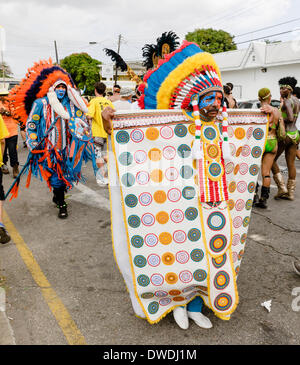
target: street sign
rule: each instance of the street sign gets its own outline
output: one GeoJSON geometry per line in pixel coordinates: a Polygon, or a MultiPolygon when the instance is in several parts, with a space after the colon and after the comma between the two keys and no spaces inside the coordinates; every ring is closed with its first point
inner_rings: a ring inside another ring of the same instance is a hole
{"type": "Polygon", "coordinates": [[[102,77],[108,79],[112,79],[113,77],[113,64],[102,64],[102,69],[101,73],[102,77]]]}

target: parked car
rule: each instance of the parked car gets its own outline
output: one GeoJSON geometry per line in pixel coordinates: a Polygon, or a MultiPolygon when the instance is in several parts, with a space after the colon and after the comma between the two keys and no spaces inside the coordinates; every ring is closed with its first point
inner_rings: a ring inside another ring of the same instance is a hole
{"type": "MultiPolygon", "coordinates": [[[[259,100],[257,99],[254,100],[238,101],[237,100],[238,108],[241,109],[259,109],[261,106],[261,104],[259,100]]],[[[275,100],[271,100],[271,105],[274,107],[279,108],[280,104],[280,102],[281,101],[273,99],[275,100]]]]}

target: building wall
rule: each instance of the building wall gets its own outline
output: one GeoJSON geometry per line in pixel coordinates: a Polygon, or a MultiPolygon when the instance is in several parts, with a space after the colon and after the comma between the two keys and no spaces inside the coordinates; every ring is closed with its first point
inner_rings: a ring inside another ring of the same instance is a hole
{"type": "Polygon", "coordinates": [[[300,87],[300,63],[268,67],[266,72],[262,72],[260,68],[252,68],[229,71],[221,71],[222,80],[223,84],[230,82],[234,84],[233,94],[236,99],[248,100],[253,99],[257,99],[258,90],[263,87],[268,87],[271,91],[273,99],[279,100],[280,96],[278,82],[281,77],[292,76],[297,79],[300,87]]]}

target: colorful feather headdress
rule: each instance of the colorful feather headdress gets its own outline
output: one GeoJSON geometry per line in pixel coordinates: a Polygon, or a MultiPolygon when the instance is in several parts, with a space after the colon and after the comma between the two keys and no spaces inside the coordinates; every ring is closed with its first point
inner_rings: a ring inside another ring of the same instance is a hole
{"type": "Polygon", "coordinates": [[[68,95],[77,107],[87,113],[86,105],[74,88],[74,83],[69,73],[59,66],[53,64],[51,58],[47,62],[45,59],[35,63],[33,67],[29,68],[25,78],[11,90],[8,97],[14,118],[25,125],[29,115],[33,103],[37,98],[41,98],[49,94],[49,90],[53,91],[53,86],[56,85],[58,80],[67,86],[68,95]]]}
{"type": "Polygon", "coordinates": [[[139,90],[142,94],[139,100],[139,104],[142,109],[175,109],[173,108],[186,109],[191,103],[191,99],[192,95],[196,94],[200,96],[212,90],[223,92],[220,71],[211,54],[201,50],[197,44],[186,41],[184,41],[181,47],[171,53],[166,55],[158,62],[158,66],[154,69],[148,71],[144,77],[144,83],[140,85],[139,90]]]}

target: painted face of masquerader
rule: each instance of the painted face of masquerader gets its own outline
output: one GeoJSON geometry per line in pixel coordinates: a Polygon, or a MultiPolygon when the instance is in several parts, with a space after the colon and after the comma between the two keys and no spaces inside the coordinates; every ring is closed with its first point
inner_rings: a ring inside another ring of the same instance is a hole
{"type": "Polygon", "coordinates": [[[281,87],[280,88],[280,94],[282,98],[288,98],[290,95],[292,91],[289,87],[283,86],[281,87]]]}
{"type": "Polygon", "coordinates": [[[59,84],[55,89],[55,91],[59,100],[63,99],[64,95],[65,97],[66,91],[67,90],[65,85],[63,84],[59,84]]]}
{"type": "Polygon", "coordinates": [[[213,120],[217,115],[222,105],[223,97],[222,93],[218,91],[211,91],[201,97],[199,101],[199,111],[201,116],[204,120],[209,121],[213,120]]]}

